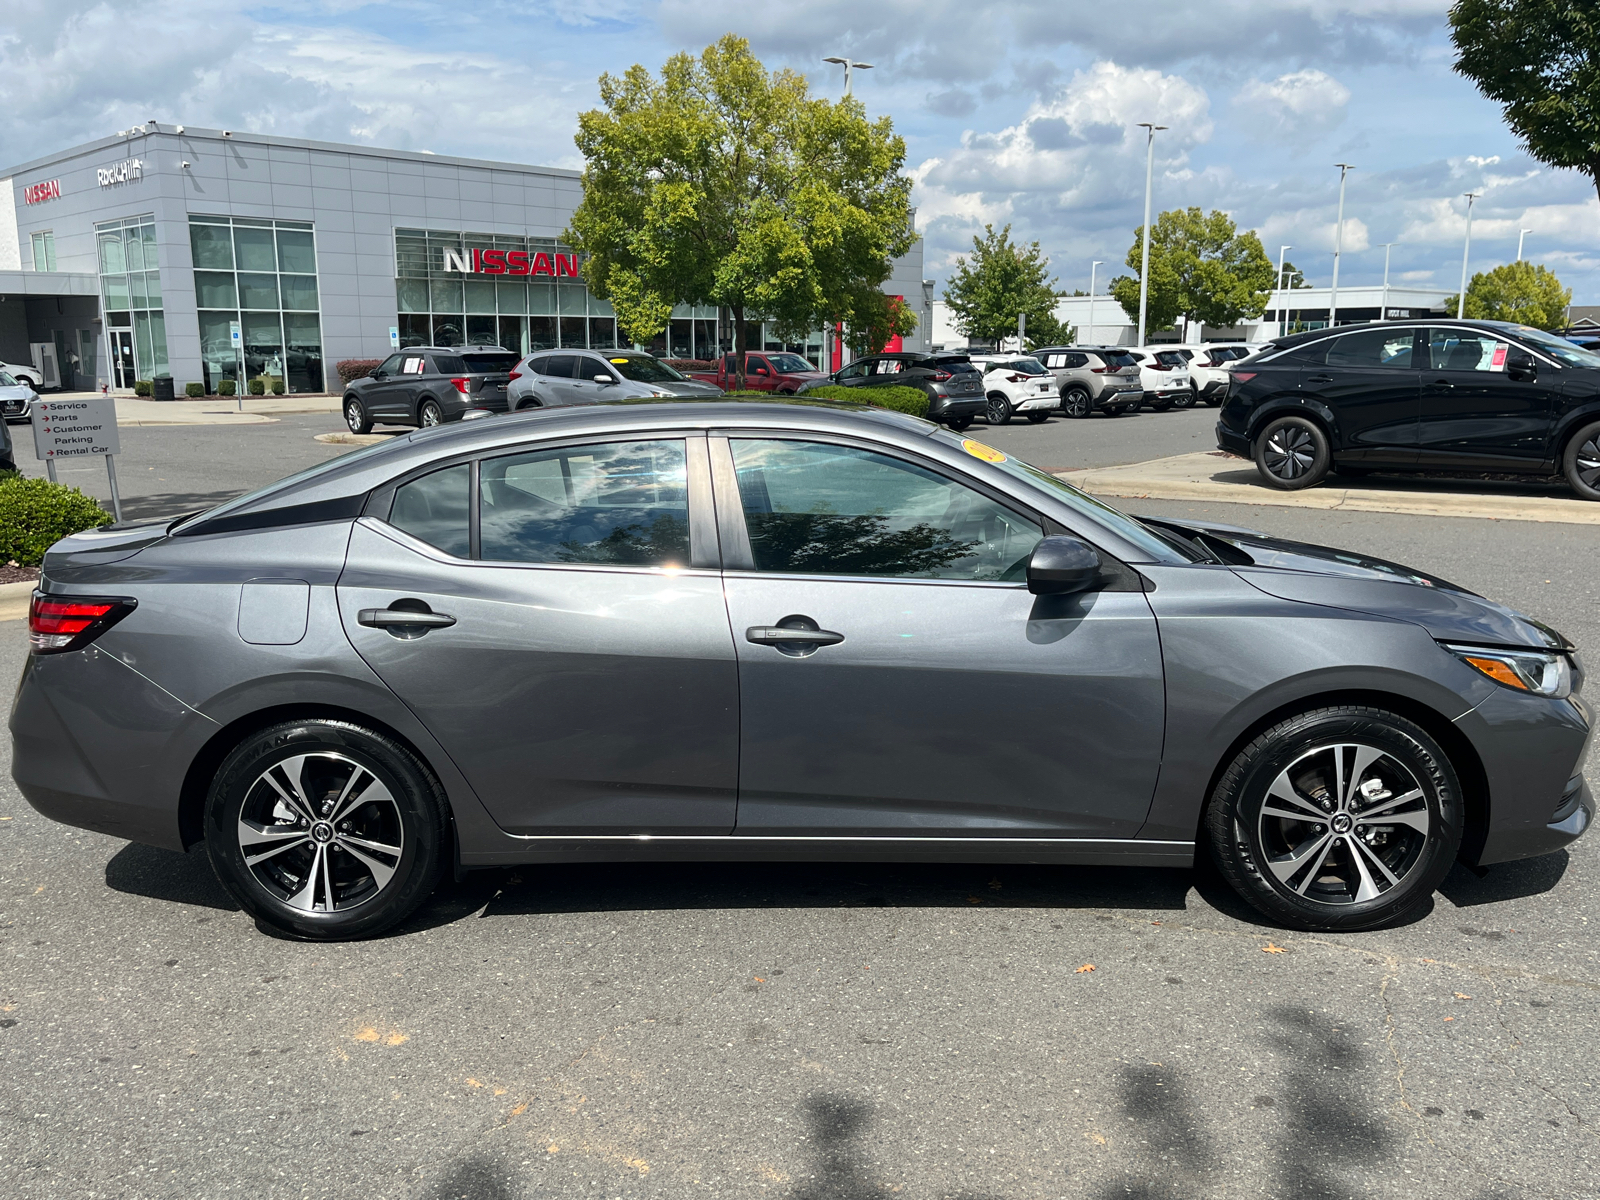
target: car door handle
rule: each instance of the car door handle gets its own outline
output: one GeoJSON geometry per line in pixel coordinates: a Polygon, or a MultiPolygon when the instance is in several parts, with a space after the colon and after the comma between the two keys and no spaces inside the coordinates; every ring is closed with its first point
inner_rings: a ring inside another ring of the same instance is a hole
{"type": "Polygon", "coordinates": [[[1333,377],[1326,375],[1318,375],[1307,378],[1306,382],[1316,384],[1325,384],[1333,382],[1333,377]]]}
{"type": "Polygon", "coordinates": [[[1439,387],[1453,387],[1454,385],[1452,380],[1448,379],[1437,379],[1432,382],[1432,386],[1439,387]]]}
{"type": "Polygon", "coordinates": [[[373,609],[358,610],[357,623],[363,626],[378,628],[394,626],[407,626],[435,628],[453,626],[457,619],[447,614],[393,609],[373,609]]]}
{"type": "Polygon", "coordinates": [[[826,630],[767,626],[751,626],[746,631],[746,641],[760,645],[803,644],[815,646],[830,645],[844,642],[844,635],[826,630]]]}

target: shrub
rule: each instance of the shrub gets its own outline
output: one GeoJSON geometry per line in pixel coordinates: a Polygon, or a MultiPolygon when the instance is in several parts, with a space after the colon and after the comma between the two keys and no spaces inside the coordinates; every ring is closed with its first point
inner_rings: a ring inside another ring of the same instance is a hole
{"type": "Polygon", "coordinates": [[[853,388],[831,385],[809,388],[803,393],[804,397],[869,404],[878,407],[906,413],[914,416],[926,418],[929,410],[929,398],[918,389],[907,386],[896,386],[861,388],[853,388]]]}
{"type": "Polygon", "coordinates": [[[284,395],[286,391],[286,386],[284,381],[280,379],[274,379],[271,384],[271,390],[273,395],[278,396],[284,395]]]}
{"type": "Polygon", "coordinates": [[[151,396],[153,392],[153,384],[151,380],[136,380],[134,384],[134,391],[136,396],[147,397],[151,396]]]}
{"type": "Polygon", "coordinates": [[[334,367],[342,382],[347,385],[357,379],[367,377],[384,361],[380,359],[351,359],[337,362],[334,367]]]}
{"type": "Polygon", "coordinates": [[[108,524],[113,520],[95,501],[76,488],[50,482],[46,478],[0,477],[0,562],[13,561],[23,566],[39,566],[48,548],[62,538],[78,532],[108,524]]]}
{"type": "Polygon", "coordinates": [[[264,379],[256,378],[248,381],[248,391],[250,395],[257,396],[265,395],[266,388],[264,379]]]}
{"type": "Polygon", "coordinates": [[[201,382],[190,382],[185,384],[185,396],[192,398],[200,398],[206,395],[205,385],[201,382]]]}
{"type": "Polygon", "coordinates": [[[217,395],[224,397],[232,397],[236,395],[237,388],[236,381],[231,379],[223,379],[218,382],[217,389],[217,395]]]}

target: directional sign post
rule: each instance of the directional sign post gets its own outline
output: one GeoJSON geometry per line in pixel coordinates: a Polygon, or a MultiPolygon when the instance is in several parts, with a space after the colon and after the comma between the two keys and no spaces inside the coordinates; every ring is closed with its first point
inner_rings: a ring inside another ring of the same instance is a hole
{"type": "Polygon", "coordinates": [[[50,481],[57,482],[56,463],[59,459],[82,457],[105,457],[115,519],[121,523],[122,517],[114,457],[121,451],[114,399],[103,397],[89,399],[61,400],[40,400],[34,405],[32,423],[36,457],[45,462],[50,481]]]}

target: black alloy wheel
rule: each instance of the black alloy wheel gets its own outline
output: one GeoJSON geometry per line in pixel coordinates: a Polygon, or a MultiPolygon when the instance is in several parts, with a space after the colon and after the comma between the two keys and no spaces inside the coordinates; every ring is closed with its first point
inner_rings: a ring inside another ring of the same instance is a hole
{"type": "Polygon", "coordinates": [[[443,423],[443,415],[441,407],[436,400],[428,399],[421,404],[418,415],[418,425],[423,428],[429,428],[437,426],[443,423]]]}
{"type": "Polygon", "coordinates": [[[1331,462],[1329,442],[1321,427],[1309,419],[1298,416],[1286,416],[1270,422],[1257,437],[1254,446],[1254,457],[1259,473],[1268,485],[1281,490],[1299,490],[1321,483],[1329,473],[1331,462]]]}
{"type": "Polygon", "coordinates": [[[1064,416],[1075,419],[1083,419],[1088,417],[1093,410],[1092,402],[1087,391],[1080,387],[1072,387],[1062,393],[1061,411],[1064,416]]]}
{"type": "Polygon", "coordinates": [[[1600,500],[1600,422],[1594,422],[1580,429],[1570,440],[1563,455],[1563,473],[1575,493],[1582,498],[1590,500],[1600,500]]]}
{"type": "Polygon", "coordinates": [[[999,393],[992,393],[987,396],[986,407],[986,420],[991,425],[1004,425],[1009,423],[1013,414],[1013,406],[1007,397],[999,393]]]}
{"type": "Polygon", "coordinates": [[[362,435],[371,431],[372,421],[358,397],[352,395],[345,398],[344,405],[344,414],[347,426],[352,434],[362,435]]]}
{"type": "Polygon", "coordinates": [[[1375,708],[1352,706],[1322,709],[1286,719],[1259,735],[1233,759],[1215,789],[1205,819],[1215,860],[1230,884],[1259,911],[1290,927],[1309,931],[1368,929],[1400,921],[1425,903],[1452,867],[1463,835],[1464,807],[1457,778],[1445,753],[1423,729],[1399,715],[1375,708]]]}
{"type": "Polygon", "coordinates": [[[446,841],[444,790],[425,765],[401,743],[381,733],[342,721],[312,719],[277,725],[249,736],[225,758],[211,784],[207,801],[206,844],[215,872],[228,891],[258,922],[280,933],[315,941],[369,936],[406,918],[429,896],[439,875],[446,841]]]}

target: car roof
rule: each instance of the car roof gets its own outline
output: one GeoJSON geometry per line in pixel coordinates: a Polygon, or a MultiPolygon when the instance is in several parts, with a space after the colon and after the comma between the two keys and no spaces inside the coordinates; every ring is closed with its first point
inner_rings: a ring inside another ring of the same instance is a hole
{"type": "Polygon", "coordinates": [[[429,345],[405,347],[397,353],[429,352],[454,354],[488,352],[496,352],[515,353],[499,345],[479,344],[461,346],[433,346],[429,345]]]}

